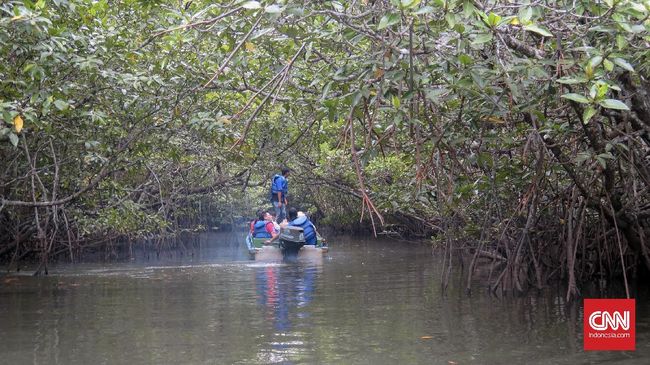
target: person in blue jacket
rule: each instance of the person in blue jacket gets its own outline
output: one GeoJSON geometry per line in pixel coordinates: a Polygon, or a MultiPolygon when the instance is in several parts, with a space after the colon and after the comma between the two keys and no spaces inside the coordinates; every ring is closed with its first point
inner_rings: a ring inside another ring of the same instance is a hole
{"type": "Polygon", "coordinates": [[[286,217],[286,206],[288,203],[287,199],[288,189],[288,182],[287,178],[291,169],[285,167],[281,169],[281,174],[277,174],[273,176],[271,184],[270,195],[270,200],[272,203],[275,210],[275,216],[278,223],[282,222],[286,217]]]}
{"type": "Polygon", "coordinates": [[[305,239],[307,245],[316,245],[317,241],[317,232],[315,227],[313,224],[305,214],[301,214],[294,208],[290,208],[289,213],[288,226],[298,227],[303,228],[303,232],[305,239]]]}

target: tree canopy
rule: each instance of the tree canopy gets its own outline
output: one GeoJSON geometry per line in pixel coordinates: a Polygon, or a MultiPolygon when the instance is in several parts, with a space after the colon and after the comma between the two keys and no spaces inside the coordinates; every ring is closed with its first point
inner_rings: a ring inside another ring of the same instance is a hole
{"type": "Polygon", "coordinates": [[[432,237],[451,255],[455,247],[472,249],[471,272],[481,257],[507,263],[493,284],[519,288],[542,285],[553,276],[567,277],[570,295],[576,294],[576,281],[597,275],[624,273],[640,264],[650,269],[649,240],[650,47],[650,1],[501,1],[451,0],[266,1],[24,0],[0,4],[0,108],[0,147],[3,167],[0,171],[0,257],[72,252],[85,242],[117,236],[142,237],[211,225],[266,204],[268,179],[281,164],[292,166],[292,200],[334,227],[344,227],[360,220],[373,231],[432,237]]]}

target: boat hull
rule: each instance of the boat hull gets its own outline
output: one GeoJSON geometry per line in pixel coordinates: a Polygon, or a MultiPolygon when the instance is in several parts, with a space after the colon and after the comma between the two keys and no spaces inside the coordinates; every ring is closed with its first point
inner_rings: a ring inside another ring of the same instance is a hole
{"type": "Polygon", "coordinates": [[[250,234],[246,238],[246,246],[251,259],[273,259],[287,256],[302,255],[311,255],[328,253],[329,249],[323,240],[319,237],[318,241],[316,245],[306,245],[302,243],[280,240],[269,245],[265,245],[264,242],[268,240],[267,238],[252,238],[250,234]]]}

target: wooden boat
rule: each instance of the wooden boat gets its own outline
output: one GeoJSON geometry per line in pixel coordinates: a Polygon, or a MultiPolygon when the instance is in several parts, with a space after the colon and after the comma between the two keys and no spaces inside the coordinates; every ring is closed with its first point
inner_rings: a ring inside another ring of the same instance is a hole
{"type": "Polygon", "coordinates": [[[329,250],[325,240],[319,236],[316,245],[306,245],[302,228],[296,227],[286,227],[281,229],[279,238],[269,245],[264,245],[268,238],[255,238],[249,233],[246,238],[246,245],[251,258],[258,258],[261,256],[271,256],[280,254],[283,256],[298,255],[304,253],[302,252],[313,254],[314,252],[323,254],[329,250]]]}

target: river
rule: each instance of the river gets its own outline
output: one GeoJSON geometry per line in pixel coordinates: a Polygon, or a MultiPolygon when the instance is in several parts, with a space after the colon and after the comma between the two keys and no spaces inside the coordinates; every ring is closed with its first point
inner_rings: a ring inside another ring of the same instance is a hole
{"type": "Polygon", "coordinates": [[[521,297],[495,297],[488,294],[478,278],[472,297],[464,294],[464,279],[456,272],[445,295],[440,287],[441,265],[429,246],[398,241],[349,238],[330,239],[331,251],[321,259],[283,261],[249,261],[240,234],[208,233],[182,251],[168,249],[159,255],[135,251],[132,258],[107,262],[95,259],[75,264],[60,263],[52,266],[48,277],[31,277],[28,272],[0,276],[0,364],[413,364],[572,364],[587,363],[650,364],[650,300],[647,291],[637,293],[637,350],[633,352],[583,352],[582,347],[582,312],[580,303],[566,304],[563,290],[551,289],[521,297]]]}

